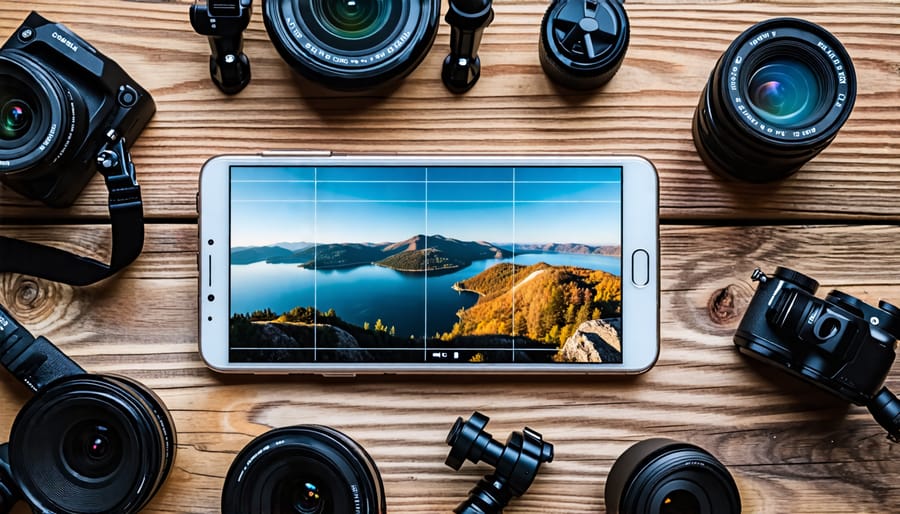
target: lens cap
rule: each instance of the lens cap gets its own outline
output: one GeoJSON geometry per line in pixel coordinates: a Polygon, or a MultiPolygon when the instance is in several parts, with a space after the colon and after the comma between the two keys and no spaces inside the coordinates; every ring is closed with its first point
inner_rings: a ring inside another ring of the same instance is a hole
{"type": "Polygon", "coordinates": [[[587,2],[583,0],[557,0],[550,7],[542,20],[539,53],[540,61],[546,74],[557,83],[575,89],[591,89],[599,87],[609,81],[619,69],[627,51],[630,28],[629,21],[621,0],[605,0],[597,2],[587,2]]]}
{"type": "Polygon", "coordinates": [[[609,474],[605,490],[606,513],[611,514],[740,514],[741,508],[739,492],[731,475],[717,459],[704,450],[696,446],[667,439],[656,438],[643,441],[632,446],[615,462],[609,474]]]}

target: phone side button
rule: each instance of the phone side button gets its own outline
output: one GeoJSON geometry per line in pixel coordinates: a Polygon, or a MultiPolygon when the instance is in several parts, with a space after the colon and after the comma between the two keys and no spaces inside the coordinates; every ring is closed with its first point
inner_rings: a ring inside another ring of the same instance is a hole
{"type": "Polygon", "coordinates": [[[353,373],[330,373],[327,372],[319,374],[324,378],[329,379],[342,379],[355,378],[357,374],[353,373]]]}
{"type": "Polygon", "coordinates": [[[650,261],[649,254],[646,250],[638,249],[632,253],[632,280],[633,284],[639,287],[644,287],[648,285],[650,280],[650,261]]]}

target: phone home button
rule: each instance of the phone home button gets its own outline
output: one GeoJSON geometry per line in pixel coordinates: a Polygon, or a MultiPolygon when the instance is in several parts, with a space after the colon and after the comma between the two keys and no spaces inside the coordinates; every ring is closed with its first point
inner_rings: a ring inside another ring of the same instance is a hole
{"type": "Polygon", "coordinates": [[[632,253],[632,280],[633,284],[639,287],[644,287],[648,285],[650,281],[650,257],[648,252],[642,249],[638,249],[632,253]]]}

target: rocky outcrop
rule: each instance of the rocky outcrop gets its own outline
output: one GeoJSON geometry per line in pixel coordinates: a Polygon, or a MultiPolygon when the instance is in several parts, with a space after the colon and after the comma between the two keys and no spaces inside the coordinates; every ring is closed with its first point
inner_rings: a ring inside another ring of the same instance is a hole
{"type": "Polygon", "coordinates": [[[557,355],[557,359],[562,362],[609,362],[618,363],[622,362],[622,357],[620,336],[621,328],[621,318],[603,320],[590,320],[581,324],[572,336],[568,338],[557,355]]]}

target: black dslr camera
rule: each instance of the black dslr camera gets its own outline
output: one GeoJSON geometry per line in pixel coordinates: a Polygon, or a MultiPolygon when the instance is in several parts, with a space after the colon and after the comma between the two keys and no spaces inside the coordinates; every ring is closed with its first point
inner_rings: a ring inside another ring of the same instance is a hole
{"type": "Polygon", "coordinates": [[[106,147],[123,138],[127,150],[155,113],[155,105],[150,95],[115,63],[61,24],[54,24],[33,11],[0,50],[0,180],[22,195],[57,207],[70,206],[97,170],[98,156],[106,147]]]}
{"type": "Polygon", "coordinates": [[[140,190],[128,150],[154,114],[155,105],[150,95],[115,63],[61,24],[54,24],[33,11],[0,50],[0,181],[24,196],[54,207],[70,206],[97,171],[103,174],[109,193],[110,216],[113,227],[113,250],[110,265],[31,243],[0,237],[0,254],[10,256],[0,263],[0,270],[28,274],[77,285],[89,284],[110,276],[134,260],[141,252],[143,240],[143,215],[140,190]]]}
{"type": "Polygon", "coordinates": [[[0,514],[7,514],[19,500],[26,502],[34,512],[46,514],[135,513],[142,509],[157,492],[170,471],[176,451],[175,427],[165,406],[155,394],[140,383],[124,377],[89,374],[43,337],[35,338],[0,306],[0,364],[36,394],[17,415],[11,430],[9,443],[0,445],[0,514]]]}
{"type": "Polygon", "coordinates": [[[878,423],[888,431],[890,440],[900,441],[900,401],[883,385],[896,356],[897,340],[900,336],[900,309],[882,299],[876,308],[840,291],[832,290],[824,300],[814,296],[819,285],[815,280],[790,269],[777,267],[773,276],[768,276],[756,268],[751,278],[759,284],[734,337],[734,342],[741,352],[781,368],[854,404],[867,407],[878,423]]]}

